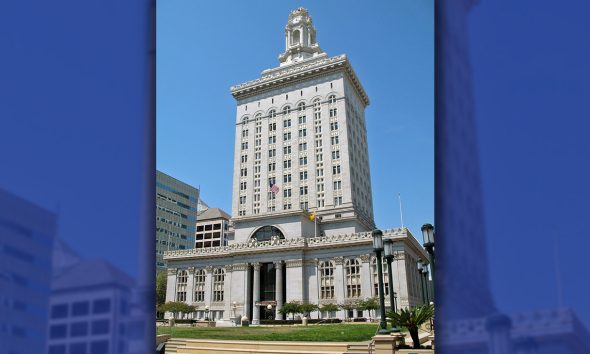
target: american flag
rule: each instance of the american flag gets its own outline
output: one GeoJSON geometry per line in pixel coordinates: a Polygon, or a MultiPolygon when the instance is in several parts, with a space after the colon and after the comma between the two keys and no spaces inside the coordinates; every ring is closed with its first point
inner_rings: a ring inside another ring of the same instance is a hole
{"type": "Polygon", "coordinates": [[[275,194],[278,193],[279,189],[279,188],[276,184],[272,184],[270,188],[270,191],[275,194]]]}

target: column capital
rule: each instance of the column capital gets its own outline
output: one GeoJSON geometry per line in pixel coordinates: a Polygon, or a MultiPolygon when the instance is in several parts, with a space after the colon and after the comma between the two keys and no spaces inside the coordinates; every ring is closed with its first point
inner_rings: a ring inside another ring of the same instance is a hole
{"type": "Polygon", "coordinates": [[[369,262],[370,258],[370,254],[362,254],[361,253],[360,258],[363,263],[369,262]]]}
{"type": "Polygon", "coordinates": [[[248,264],[246,263],[236,263],[232,265],[232,270],[246,270],[248,266],[248,264]]]}
{"type": "Polygon", "coordinates": [[[195,271],[195,267],[189,267],[188,270],[188,274],[193,275],[195,271]]]}
{"type": "Polygon", "coordinates": [[[205,267],[206,272],[208,273],[212,273],[213,267],[214,266],[209,265],[205,267]]]}
{"type": "Polygon", "coordinates": [[[225,271],[226,273],[231,272],[232,272],[233,268],[233,265],[229,264],[231,265],[226,265],[222,267],[225,271]]]}
{"type": "Polygon", "coordinates": [[[274,263],[274,267],[277,269],[281,269],[283,268],[283,264],[282,261],[274,261],[276,262],[272,262],[274,263]]]}
{"type": "Polygon", "coordinates": [[[178,270],[177,268],[167,268],[167,273],[169,276],[172,275],[176,275],[178,270]]]}
{"type": "Polygon", "coordinates": [[[342,265],[344,262],[344,257],[342,256],[336,256],[338,257],[334,257],[334,261],[336,265],[342,265]]]}
{"type": "Polygon", "coordinates": [[[261,263],[257,262],[256,263],[252,263],[252,265],[254,269],[254,270],[259,271],[261,267],[261,263]]]}

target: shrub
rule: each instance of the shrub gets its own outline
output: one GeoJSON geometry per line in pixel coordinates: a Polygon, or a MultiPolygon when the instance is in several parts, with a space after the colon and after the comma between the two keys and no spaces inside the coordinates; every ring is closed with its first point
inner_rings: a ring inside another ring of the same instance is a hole
{"type": "Polygon", "coordinates": [[[420,344],[418,332],[419,326],[433,318],[434,314],[434,305],[427,304],[422,306],[409,309],[402,309],[397,312],[391,311],[387,313],[387,317],[391,318],[392,326],[403,326],[407,328],[413,341],[415,350],[416,349],[420,348],[420,344]]]}
{"type": "Polygon", "coordinates": [[[367,319],[364,317],[357,317],[359,318],[355,318],[351,321],[356,322],[367,322],[367,319]]]}
{"type": "Polygon", "coordinates": [[[195,312],[196,306],[185,304],[187,303],[181,302],[168,302],[164,304],[163,304],[158,307],[158,311],[163,312],[170,312],[172,313],[174,318],[176,319],[177,315],[180,314],[195,312]]]}

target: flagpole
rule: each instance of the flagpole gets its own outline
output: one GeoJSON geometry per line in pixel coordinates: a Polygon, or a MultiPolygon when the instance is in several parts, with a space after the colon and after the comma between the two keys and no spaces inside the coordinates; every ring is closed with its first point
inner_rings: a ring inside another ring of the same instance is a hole
{"type": "Polygon", "coordinates": [[[400,210],[400,217],[401,227],[403,230],[404,226],[403,221],[402,202],[401,199],[401,195],[398,191],[399,206],[400,210]]]}

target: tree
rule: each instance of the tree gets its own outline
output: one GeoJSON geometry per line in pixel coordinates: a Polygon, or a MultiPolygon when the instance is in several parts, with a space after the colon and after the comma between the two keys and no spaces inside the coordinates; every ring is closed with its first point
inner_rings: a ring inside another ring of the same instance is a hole
{"type": "Polygon", "coordinates": [[[392,326],[402,326],[407,327],[414,344],[414,349],[420,349],[420,342],[418,332],[419,326],[433,318],[434,314],[434,305],[427,304],[422,306],[409,309],[402,309],[397,312],[389,311],[386,315],[391,318],[392,326]]]}
{"type": "Polygon", "coordinates": [[[304,303],[300,305],[300,310],[306,317],[310,317],[310,313],[318,310],[318,305],[310,303],[304,303]]]}
{"type": "Polygon", "coordinates": [[[340,309],[344,310],[345,312],[345,321],[348,317],[348,312],[357,308],[358,305],[356,301],[348,299],[343,303],[338,305],[340,309]]]}
{"type": "Polygon", "coordinates": [[[187,304],[183,302],[166,302],[158,307],[159,312],[170,312],[173,314],[173,318],[176,319],[177,315],[180,314],[184,314],[193,312],[196,310],[196,306],[187,304]]]}
{"type": "Polygon", "coordinates": [[[167,276],[167,271],[161,271],[157,273],[156,278],[156,306],[159,306],[165,303],[166,299],[167,276]]]}
{"type": "Polygon", "coordinates": [[[331,313],[339,310],[339,306],[337,304],[333,303],[328,303],[323,305],[318,309],[322,312],[326,312],[329,314],[331,313]]]}
{"type": "Polygon", "coordinates": [[[371,298],[369,298],[360,301],[360,308],[361,306],[363,310],[365,310],[369,311],[369,317],[371,317],[371,312],[372,310],[374,315],[375,313],[374,311],[380,308],[380,304],[378,298],[374,297],[371,298]]]}
{"type": "Polygon", "coordinates": [[[296,314],[302,313],[303,311],[299,302],[295,301],[291,301],[286,303],[285,303],[279,311],[282,314],[292,314],[293,318],[296,314]]]}

